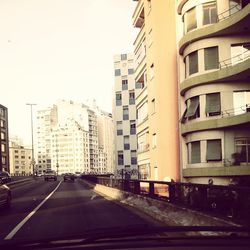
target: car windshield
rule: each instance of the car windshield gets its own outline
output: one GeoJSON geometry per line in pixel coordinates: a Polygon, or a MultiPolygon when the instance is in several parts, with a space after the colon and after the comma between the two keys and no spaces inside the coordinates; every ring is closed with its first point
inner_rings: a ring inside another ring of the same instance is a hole
{"type": "Polygon", "coordinates": [[[232,235],[240,237],[243,230],[249,237],[250,219],[250,31],[250,4],[249,0],[74,0],[0,0],[0,81],[1,85],[0,114],[0,242],[32,241],[41,242],[66,240],[84,237],[95,237],[141,236],[148,232],[155,237],[165,237],[172,234],[177,237],[232,235]]]}

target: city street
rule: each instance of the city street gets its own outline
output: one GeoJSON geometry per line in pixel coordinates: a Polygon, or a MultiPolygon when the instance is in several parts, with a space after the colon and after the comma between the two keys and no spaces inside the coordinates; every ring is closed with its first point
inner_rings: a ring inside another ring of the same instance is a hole
{"type": "Polygon", "coordinates": [[[42,177],[34,181],[30,182],[18,187],[12,189],[12,204],[10,210],[0,210],[0,239],[21,239],[34,240],[54,238],[62,239],[66,237],[75,236],[79,236],[87,230],[91,230],[111,228],[115,228],[152,225],[160,226],[160,223],[153,221],[149,218],[134,213],[129,209],[104,198],[87,187],[82,181],[78,179],[74,182],[63,182],[60,178],[56,181],[51,181],[45,182],[42,177]]]}

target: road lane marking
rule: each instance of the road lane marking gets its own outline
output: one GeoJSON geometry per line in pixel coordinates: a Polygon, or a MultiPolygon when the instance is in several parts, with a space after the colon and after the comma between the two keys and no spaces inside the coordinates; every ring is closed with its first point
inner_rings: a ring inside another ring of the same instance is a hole
{"type": "Polygon", "coordinates": [[[14,236],[28,220],[33,216],[46,201],[50,198],[59,187],[62,182],[62,180],[61,180],[54,190],[38,205],[35,209],[31,212],[16,226],[4,239],[4,240],[8,240],[13,238],[14,236]]]}
{"type": "Polygon", "coordinates": [[[92,201],[95,197],[96,197],[98,196],[94,194],[91,198],[92,201]]]}

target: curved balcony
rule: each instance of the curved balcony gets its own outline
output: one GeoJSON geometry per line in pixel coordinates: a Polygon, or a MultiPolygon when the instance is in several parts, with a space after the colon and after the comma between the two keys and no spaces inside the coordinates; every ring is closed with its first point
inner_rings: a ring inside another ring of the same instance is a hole
{"type": "Polygon", "coordinates": [[[181,131],[182,135],[185,135],[192,132],[202,131],[206,130],[217,129],[228,127],[236,126],[237,125],[249,123],[250,125],[250,105],[243,110],[242,111],[246,113],[235,115],[240,111],[235,109],[233,110],[229,110],[223,111],[221,116],[220,116],[215,119],[206,120],[194,122],[190,122],[181,125],[181,131]]]}
{"type": "Polygon", "coordinates": [[[236,64],[232,64],[231,62],[232,58],[220,62],[220,70],[218,70],[198,75],[199,76],[190,77],[184,80],[180,85],[180,94],[183,96],[187,90],[188,90],[194,87],[206,84],[218,82],[244,81],[249,82],[250,80],[250,57],[246,58],[242,61],[236,64]]]}
{"type": "MultiPolygon", "coordinates": [[[[182,55],[184,50],[189,44],[201,39],[220,36],[231,35],[233,34],[238,35],[249,34],[250,30],[249,24],[250,22],[250,4],[249,4],[241,10],[226,18],[227,19],[222,19],[218,22],[214,24],[208,25],[198,29],[192,31],[187,33],[179,42],[179,54],[182,55]]],[[[181,0],[182,6],[186,1],[182,0],[182,2],[181,0]]]]}

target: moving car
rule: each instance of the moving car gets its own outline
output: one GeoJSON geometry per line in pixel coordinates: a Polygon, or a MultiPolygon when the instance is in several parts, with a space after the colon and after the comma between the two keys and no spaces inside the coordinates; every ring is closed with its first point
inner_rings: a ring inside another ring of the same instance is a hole
{"type": "Polygon", "coordinates": [[[5,185],[2,181],[1,179],[0,182],[0,206],[5,206],[3,207],[9,208],[11,203],[11,193],[10,188],[5,185]]]}
{"type": "Polygon", "coordinates": [[[5,171],[0,171],[0,181],[2,181],[2,183],[7,183],[11,181],[11,177],[9,173],[5,171]]]}
{"type": "Polygon", "coordinates": [[[64,175],[63,179],[64,177],[64,181],[65,181],[69,180],[74,182],[74,181],[76,177],[73,173],[68,173],[64,174],[64,175]]]}
{"type": "Polygon", "coordinates": [[[55,181],[57,180],[57,175],[55,171],[51,170],[47,170],[44,174],[44,180],[47,181],[51,179],[55,181]]]}

